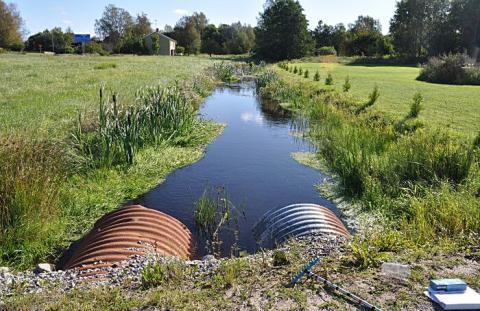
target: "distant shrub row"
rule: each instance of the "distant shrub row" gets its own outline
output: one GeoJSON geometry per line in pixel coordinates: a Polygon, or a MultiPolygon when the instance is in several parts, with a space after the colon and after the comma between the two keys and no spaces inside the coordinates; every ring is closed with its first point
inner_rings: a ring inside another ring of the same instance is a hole
{"type": "Polygon", "coordinates": [[[329,55],[337,55],[337,51],[336,51],[335,47],[331,46],[324,46],[322,47],[321,47],[315,51],[315,53],[318,57],[318,55],[322,56],[329,55]]]}
{"type": "Polygon", "coordinates": [[[423,67],[420,74],[417,78],[417,80],[435,83],[464,85],[480,85],[480,67],[467,67],[468,63],[468,59],[462,54],[450,54],[437,57],[432,57],[423,67]]]}

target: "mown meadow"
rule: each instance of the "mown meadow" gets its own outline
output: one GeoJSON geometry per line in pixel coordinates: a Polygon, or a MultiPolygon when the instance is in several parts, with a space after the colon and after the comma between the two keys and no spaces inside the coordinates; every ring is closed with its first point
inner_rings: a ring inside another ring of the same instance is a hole
{"type": "MultiPolygon", "coordinates": [[[[318,64],[314,66],[295,63],[281,63],[259,78],[260,91],[263,95],[277,100],[295,112],[300,121],[298,126],[315,145],[318,151],[317,156],[326,168],[338,181],[337,186],[330,195],[343,197],[376,219],[372,228],[364,228],[351,244],[352,256],[357,259],[353,262],[363,268],[376,265],[390,255],[408,252],[416,256],[437,251],[454,252],[458,251],[475,252],[480,232],[480,136],[477,123],[471,123],[472,116],[467,112],[480,93],[480,89],[473,87],[467,89],[472,93],[464,97],[473,103],[464,110],[462,105],[447,106],[454,110],[463,111],[464,118],[457,120],[457,124],[464,124],[464,132],[449,126],[448,122],[440,117],[426,115],[427,106],[440,105],[430,99],[437,93],[447,92],[444,86],[417,82],[414,74],[396,76],[396,72],[409,71],[404,68],[388,67],[382,68],[318,64]],[[381,87],[381,80],[364,80],[362,85],[358,78],[345,80],[350,68],[364,71],[364,76],[378,69],[377,79],[383,74],[383,79],[396,81],[404,91],[403,96],[400,92],[381,87]],[[311,70],[323,66],[343,69],[344,80],[332,70],[330,78],[322,71],[324,79],[315,78],[311,70]],[[385,94],[397,99],[399,107],[395,113],[383,113],[381,108],[390,107],[381,100],[385,94]],[[425,94],[408,85],[424,86],[425,94]],[[366,93],[363,97],[355,93],[355,89],[366,93]]],[[[463,87],[451,87],[443,98],[456,98],[462,93],[463,87]]]]}
{"type": "Polygon", "coordinates": [[[203,147],[221,132],[222,126],[197,118],[197,110],[203,98],[209,94],[219,81],[213,69],[213,61],[199,57],[185,57],[181,58],[124,56],[107,57],[93,56],[52,56],[24,54],[5,54],[0,56],[1,81],[0,120],[0,264],[18,268],[27,268],[41,261],[55,262],[62,254],[63,250],[89,230],[96,219],[128,200],[133,199],[157,184],[172,171],[198,160],[203,154],[203,147]]]}
{"type": "MultiPolygon", "coordinates": [[[[373,109],[395,118],[401,118],[409,111],[411,99],[419,91],[424,99],[424,109],[418,119],[430,126],[441,128],[448,127],[462,134],[472,136],[480,130],[480,106],[478,101],[480,94],[478,86],[466,85],[457,85],[435,84],[415,80],[421,71],[418,67],[410,66],[376,65],[349,64],[335,62],[313,63],[308,62],[291,63],[292,71],[295,66],[304,71],[309,70],[312,87],[320,87],[325,84],[326,79],[330,73],[333,79],[332,87],[341,90],[345,80],[348,75],[351,85],[350,93],[359,98],[367,98],[374,86],[378,86],[380,96],[373,109]],[[315,82],[313,78],[318,70],[319,76],[319,81],[315,82]]],[[[288,79],[306,80],[302,77],[297,78],[293,75],[288,75],[288,79]]]]}

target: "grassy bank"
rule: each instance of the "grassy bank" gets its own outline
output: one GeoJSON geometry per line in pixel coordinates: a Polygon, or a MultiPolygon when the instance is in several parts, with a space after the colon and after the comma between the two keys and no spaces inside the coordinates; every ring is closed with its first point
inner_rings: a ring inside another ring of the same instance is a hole
{"type": "MultiPolygon", "coordinates": [[[[448,252],[469,249],[477,245],[480,231],[480,203],[479,144],[472,139],[447,129],[438,129],[427,122],[421,122],[418,117],[423,115],[423,111],[417,107],[419,100],[410,99],[409,108],[401,118],[396,119],[379,112],[376,106],[381,104],[374,88],[370,90],[369,99],[363,99],[349,92],[342,92],[275,67],[275,72],[265,74],[260,80],[262,86],[261,93],[265,96],[275,98],[294,111],[303,122],[299,122],[306,134],[318,148],[317,156],[338,180],[337,193],[362,206],[364,212],[380,215],[377,231],[359,235],[352,245],[352,250],[358,257],[358,265],[366,267],[379,264],[385,254],[405,251],[420,252],[439,250],[448,252]]],[[[353,90],[356,82],[351,81],[353,90]]],[[[380,88],[380,98],[384,95],[380,88]]],[[[464,112],[465,118],[470,116],[464,112]]]]}
{"type": "MultiPolygon", "coordinates": [[[[174,170],[198,160],[203,155],[203,147],[210,142],[221,132],[222,126],[198,119],[195,114],[200,103],[213,89],[217,82],[214,71],[204,69],[209,61],[195,58],[178,58],[178,66],[174,66],[176,58],[157,58],[115,57],[108,59],[101,57],[69,57],[49,58],[42,55],[6,55],[13,60],[7,63],[12,73],[25,75],[24,70],[17,73],[16,62],[29,62],[20,58],[27,57],[39,62],[39,67],[50,67],[51,76],[62,76],[70,66],[83,68],[88,61],[102,62],[115,60],[117,65],[93,70],[118,70],[125,66],[126,70],[119,74],[124,80],[109,80],[110,75],[103,76],[90,73],[90,79],[105,79],[112,84],[110,92],[105,91],[108,102],[99,99],[98,91],[101,83],[83,84],[76,90],[76,81],[81,80],[82,72],[77,72],[64,87],[53,83],[52,89],[46,88],[45,80],[28,83],[26,88],[6,95],[12,106],[12,110],[5,110],[3,118],[15,121],[3,129],[0,145],[0,243],[0,265],[27,268],[41,261],[54,262],[68,245],[87,231],[98,217],[123,203],[149,190],[174,170]],[[135,94],[134,86],[156,86],[135,94]],[[22,111],[30,100],[35,103],[27,109],[31,111],[27,116],[22,111]],[[78,118],[78,105],[84,105],[87,111],[78,118]],[[56,121],[56,113],[64,120],[60,125],[56,121]],[[89,96],[94,94],[98,97],[90,103],[89,96]],[[22,130],[21,123],[26,122],[30,125],[22,130]],[[32,89],[38,89],[38,98],[32,93],[32,89]],[[157,121],[154,127],[145,120],[157,121]],[[79,103],[69,107],[66,101],[79,103]],[[53,94],[48,101],[48,90],[53,94]],[[176,81],[175,86],[165,86],[176,81]],[[171,63],[171,67],[160,66],[171,63]],[[137,71],[131,69],[138,65],[137,71]]],[[[18,85],[25,85],[18,79],[18,85]]]]}
{"type": "MultiPolygon", "coordinates": [[[[444,128],[448,127],[462,134],[473,136],[480,130],[480,107],[477,100],[480,96],[480,88],[476,86],[442,85],[429,83],[415,80],[421,69],[414,67],[363,65],[353,65],[334,63],[292,63],[291,67],[296,66],[304,70],[309,70],[312,87],[322,88],[329,72],[333,78],[333,88],[341,91],[346,77],[349,76],[352,86],[350,92],[358,98],[367,98],[374,86],[378,85],[381,95],[374,109],[394,118],[401,118],[409,111],[411,99],[415,93],[420,92],[425,99],[423,111],[419,120],[433,127],[444,128]],[[313,81],[314,74],[318,71],[320,75],[320,82],[313,81]]],[[[302,81],[303,77],[280,73],[284,79],[302,81]]]]}

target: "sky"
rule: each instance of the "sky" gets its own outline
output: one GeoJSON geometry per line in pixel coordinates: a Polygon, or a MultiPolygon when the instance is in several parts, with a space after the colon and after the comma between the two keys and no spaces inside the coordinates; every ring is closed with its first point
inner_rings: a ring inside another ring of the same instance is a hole
{"type": "MultiPolygon", "coordinates": [[[[64,28],[71,27],[75,33],[88,33],[94,35],[94,26],[95,20],[101,17],[104,7],[110,3],[127,10],[134,16],[143,12],[147,14],[151,21],[153,28],[163,29],[166,24],[173,26],[182,16],[195,12],[204,12],[211,23],[216,24],[224,23],[229,24],[237,21],[255,26],[260,12],[262,11],[265,0],[139,0],[132,1],[122,0],[69,0],[65,1],[53,0],[7,0],[8,3],[16,3],[21,15],[25,22],[26,29],[29,35],[58,26],[64,28]]],[[[388,33],[389,21],[394,12],[396,0],[299,0],[309,21],[309,28],[314,29],[320,19],[329,24],[343,23],[347,25],[355,20],[358,15],[369,15],[381,21],[383,33],[388,33]]]]}

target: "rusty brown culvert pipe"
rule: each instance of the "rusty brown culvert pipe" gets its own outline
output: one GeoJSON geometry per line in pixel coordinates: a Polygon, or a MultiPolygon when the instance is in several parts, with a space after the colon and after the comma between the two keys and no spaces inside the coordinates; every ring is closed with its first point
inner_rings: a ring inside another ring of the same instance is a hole
{"type": "Polygon", "coordinates": [[[91,231],[80,241],[73,254],[62,268],[67,269],[79,268],[79,270],[107,268],[118,262],[126,260],[135,255],[140,255],[152,252],[165,256],[173,256],[187,259],[191,256],[192,248],[192,235],[186,226],[176,219],[164,213],[138,205],[133,205],[118,209],[105,215],[97,221],[91,231]]]}

